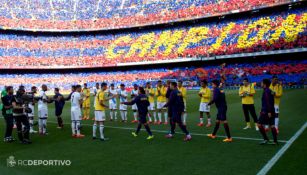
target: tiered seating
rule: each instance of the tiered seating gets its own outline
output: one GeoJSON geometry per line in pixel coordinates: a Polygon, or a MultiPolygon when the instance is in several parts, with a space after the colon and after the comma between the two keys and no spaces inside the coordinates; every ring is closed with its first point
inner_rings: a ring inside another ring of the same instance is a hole
{"type": "Polygon", "coordinates": [[[268,7],[281,4],[290,3],[291,0],[206,0],[129,0],[54,0],[0,0],[0,25],[4,28],[26,29],[35,30],[74,30],[122,28],[156,24],[161,23],[206,17],[251,10],[259,8],[268,7]]]}
{"type": "Polygon", "coordinates": [[[95,67],[115,66],[120,63],[143,62],[152,61],[157,62],[163,60],[185,59],[188,57],[202,57],[222,55],[228,55],[240,53],[247,53],[298,48],[303,48],[307,46],[307,11],[307,7],[271,14],[265,14],[251,18],[243,17],[239,19],[225,20],[208,23],[201,23],[189,26],[171,27],[160,30],[156,29],[122,33],[110,34],[61,35],[57,34],[51,35],[39,35],[14,33],[0,33],[0,68],[39,68],[43,69],[48,68],[95,67]]]}
{"type": "MultiPolygon", "coordinates": [[[[99,72],[80,73],[76,72],[71,73],[33,74],[0,74],[0,89],[5,85],[12,85],[17,87],[21,84],[25,85],[29,90],[32,85],[40,86],[43,84],[47,84],[49,88],[59,87],[63,89],[69,90],[72,84],[81,84],[87,82],[91,87],[97,82],[115,83],[117,86],[121,83],[125,83],[127,87],[131,87],[135,83],[143,85],[148,81],[155,81],[159,79],[174,79],[186,81],[197,82],[202,79],[206,79],[210,81],[213,79],[220,78],[221,71],[220,66],[214,65],[216,66],[209,66],[197,68],[196,67],[184,68],[162,69],[133,70],[127,71],[99,72]]],[[[307,61],[292,61],[276,62],[271,62],[247,64],[233,64],[227,65],[223,70],[227,76],[226,83],[228,86],[239,85],[245,77],[249,78],[251,82],[260,82],[264,78],[271,78],[273,74],[278,76],[284,85],[293,84],[303,85],[307,83],[306,79],[307,75],[307,61]]],[[[193,84],[197,86],[197,83],[193,84]]]]}

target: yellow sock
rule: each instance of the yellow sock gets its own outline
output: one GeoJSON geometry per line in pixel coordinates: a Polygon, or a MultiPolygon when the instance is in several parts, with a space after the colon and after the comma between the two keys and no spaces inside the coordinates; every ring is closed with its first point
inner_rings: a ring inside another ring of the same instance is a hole
{"type": "Polygon", "coordinates": [[[250,127],[251,127],[250,122],[247,122],[247,126],[250,127]]]}
{"type": "Polygon", "coordinates": [[[90,108],[87,108],[86,113],[86,114],[89,119],[90,115],[90,108]]]}

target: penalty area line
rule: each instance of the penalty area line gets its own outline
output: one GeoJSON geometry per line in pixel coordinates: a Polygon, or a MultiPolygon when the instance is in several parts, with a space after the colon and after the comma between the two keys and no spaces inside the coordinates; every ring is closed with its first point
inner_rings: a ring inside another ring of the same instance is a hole
{"type": "Polygon", "coordinates": [[[307,126],[307,122],[305,122],[305,123],[290,139],[269,161],[266,164],[257,174],[258,175],[266,175],[269,171],[283,155],[289,148],[294,142],[303,132],[306,128],[307,126]]]}
{"type": "MultiPolygon", "coordinates": [[[[259,141],[263,141],[263,139],[256,138],[244,137],[238,137],[234,136],[232,137],[233,139],[244,140],[259,141]]],[[[127,127],[123,127],[109,126],[105,125],[106,128],[116,129],[127,130],[135,130],[135,128],[127,127]]],[[[151,130],[152,132],[163,133],[168,133],[169,131],[160,130],[152,129],[151,130]]],[[[207,136],[207,134],[195,133],[191,132],[190,134],[193,136],[193,135],[200,136],[207,136]]],[[[279,140],[280,143],[287,143],[287,141],[285,140],[279,140]]],[[[81,124],[81,126],[93,126],[90,124],[81,124]]],[[[218,138],[226,138],[226,136],[223,136],[217,135],[218,138]]],[[[57,122],[49,121],[47,122],[50,123],[57,124],[57,122]]],[[[185,133],[177,132],[179,133],[175,133],[178,134],[185,135],[183,134],[185,133]]],[[[65,123],[63,124],[69,125],[71,124],[65,123]]],[[[141,130],[144,131],[144,129],[141,130]]]]}

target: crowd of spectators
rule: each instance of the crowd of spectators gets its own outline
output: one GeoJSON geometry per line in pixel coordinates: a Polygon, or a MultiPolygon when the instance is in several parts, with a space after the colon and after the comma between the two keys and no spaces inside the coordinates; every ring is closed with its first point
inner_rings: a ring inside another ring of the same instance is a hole
{"type": "Polygon", "coordinates": [[[296,48],[306,48],[307,44],[307,7],[295,8],[279,12],[273,12],[269,14],[258,14],[251,17],[246,16],[210,22],[203,22],[191,25],[182,26],[171,26],[161,29],[150,29],[112,33],[108,32],[96,34],[91,33],[85,34],[59,34],[49,35],[28,33],[26,34],[21,33],[3,32],[0,33],[0,68],[27,68],[42,69],[49,68],[96,67],[115,66],[121,63],[128,63],[169,60],[186,59],[197,57],[206,57],[222,55],[229,55],[241,53],[248,53],[279,50],[286,50],[296,48]]]}
{"type": "Polygon", "coordinates": [[[226,76],[226,86],[237,86],[241,84],[244,78],[249,78],[250,82],[260,83],[263,78],[271,78],[273,74],[278,76],[283,85],[307,85],[307,60],[287,60],[289,61],[275,62],[266,62],[231,64],[227,64],[222,70],[220,65],[206,65],[202,67],[182,67],[167,69],[148,69],[138,70],[114,71],[102,72],[104,71],[81,73],[83,72],[61,73],[27,74],[0,74],[0,88],[6,85],[13,85],[15,88],[22,84],[28,89],[32,86],[40,87],[42,84],[46,84],[50,88],[60,87],[63,90],[70,90],[71,85],[78,84],[88,83],[89,87],[93,87],[96,82],[107,82],[108,84],[113,83],[118,87],[122,82],[128,87],[132,87],[134,83],[141,85],[145,85],[145,83],[149,81],[153,82],[153,86],[159,79],[166,80],[182,80],[185,82],[190,82],[185,85],[192,86],[199,86],[198,81],[205,79],[209,81],[215,79],[219,79],[222,73],[226,76]]]}
{"type": "Polygon", "coordinates": [[[176,21],[186,20],[211,16],[215,16],[230,13],[235,13],[252,10],[260,8],[273,6],[297,1],[295,0],[208,0],[0,0],[0,27],[5,28],[40,30],[87,30],[91,29],[95,30],[102,29],[125,28],[138,26],[151,25],[176,21]]]}

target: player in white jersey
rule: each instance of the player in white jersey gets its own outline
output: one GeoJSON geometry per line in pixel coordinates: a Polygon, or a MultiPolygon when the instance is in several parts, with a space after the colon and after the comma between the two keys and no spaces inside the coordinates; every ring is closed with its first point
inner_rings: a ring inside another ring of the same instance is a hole
{"type": "Polygon", "coordinates": [[[47,87],[44,83],[41,88],[43,89],[39,92],[38,109],[39,127],[39,133],[42,135],[46,135],[47,133],[47,127],[48,109],[48,101],[50,104],[50,101],[47,95],[46,96],[46,92],[48,89],[47,87]]]}
{"type": "Polygon", "coordinates": [[[114,97],[110,99],[109,98],[109,102],[110,116],[110,121],[117,120],[117,94],[118,94],[116,89],[115,88],[114,84],[112,84],[111,83],[110,88],[108,92],[108,97],[114,97]]]}
{"type": "Polygon", "coordinates": [[[82,90],[81,85],[76,85],[76,91],[72,93],[71,98],[71,115],[72,125],[71,123],[72,131],[72,137],[79,138],[81,138],[85,136],[80,133],[80,123],[82,114],[81,111],[81,105],[83,101],[83,97],[81,96],[81,92],[82,90]]]}
{"type": "MultiPolygon", "coordinates": [[[[132,108],[134,120],[133,119],[131,123],[138,123],[138,109],[136,104],[132,105],[132,108]]],[[[132,101],[134,100],[137,95],[138,97],[138,85],[136,84],[134,84],[134,87],[132,91],[131,92],[131,101],[132,101]]]]}
{"type": "MultiPolygon", "coordinates": [[[[124,102],[127,102],[127,98],[128,94],[126,90],[125,89],[125,85],[123,84],[120,85],[120,89],[118,93],[118,94],[120,101],[120,103],[124,102]]],[[[122,122],[127,122],[127,105],[121,104],[120,104],[120,108],[119,108],[121,116],[122,122]]]]}
{"type": "MultiPolygon", "coordinates": [[[[32,112],[28,114],[29,123],[30,127],[30,133],[36,133],[38,132],[34,130],[33,127],[34,123],[35,109],[35,101],[33,98],[33,101],[29,103],[28,107],[32,110],[32,112]]],[[[31,87],[31,92],[30,94],[34,97],[37,92],[37,88],[38,87],[35,86],[31,87]]]]}

